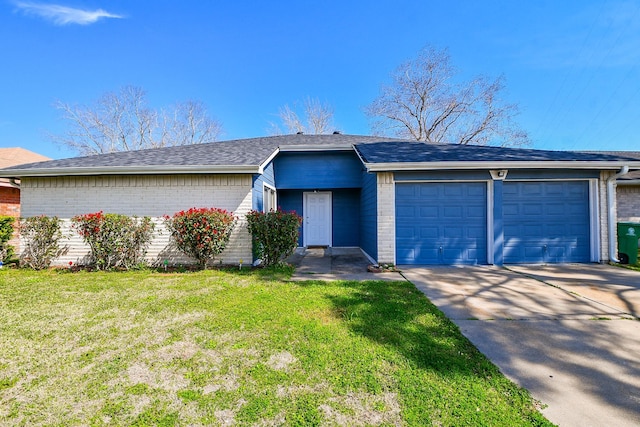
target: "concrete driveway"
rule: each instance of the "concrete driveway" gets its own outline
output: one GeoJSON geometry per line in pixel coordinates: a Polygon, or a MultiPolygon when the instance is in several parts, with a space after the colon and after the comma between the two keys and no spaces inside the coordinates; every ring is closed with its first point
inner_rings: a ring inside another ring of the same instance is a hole
{"type": "Polygon", "coordinates": [[[417,287],[455,323],[468,338],[512,380],[530,391],[533,397],[546,406],[541,412],[551,421],[561,426],[640,426],[640,273],[605,265],[588,264],[584,265],[515,266],[504,268],[490,266],[440,267],[402,267],[403,275],[417,287]]]}

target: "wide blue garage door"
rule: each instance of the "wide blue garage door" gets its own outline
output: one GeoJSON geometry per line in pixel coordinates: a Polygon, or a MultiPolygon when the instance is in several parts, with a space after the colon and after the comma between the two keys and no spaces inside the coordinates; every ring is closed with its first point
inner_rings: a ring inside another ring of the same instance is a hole
{"type": "Polygon", "coordinates": [[[396,263],[401,264],[422,264],[426,265],[443,264],[487,264],[487,187],[486,183],[396,183],[396,263]]]}
{"type": "Polygon", "coordinates": [[[590,262],[590,233],[589,186],[587,181],[566,181],[564,182],[505,182],[503,187],[504,263],[545,263],[590,262]]]}

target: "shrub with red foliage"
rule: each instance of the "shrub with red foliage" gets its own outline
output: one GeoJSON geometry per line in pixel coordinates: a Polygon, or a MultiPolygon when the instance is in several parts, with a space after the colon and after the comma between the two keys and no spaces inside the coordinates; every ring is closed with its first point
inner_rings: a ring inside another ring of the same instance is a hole
{"type": "Polygon", "coordinates": [[[216,208],[194,208],[184,211],[177,212],[172,217],[164,216],[165,222],[178,249],[187,255],[196,259],[202,268],[205,268],[208,261],[212,260],[224,250],[235,225],[236,219],[231,212],[216,208]]]}
{"type": "Polygon", "coordinates": [[[254,249],[258,258],[260,258],[265,266],[279,265],[284,259],[293,253],[298,244],[299,228],[303,219],[294,212],[284,212],[280,210],[266,213],[256,211],[252,211],[247,214],[248,229],[253,239],[254,245],[254,249]]]}

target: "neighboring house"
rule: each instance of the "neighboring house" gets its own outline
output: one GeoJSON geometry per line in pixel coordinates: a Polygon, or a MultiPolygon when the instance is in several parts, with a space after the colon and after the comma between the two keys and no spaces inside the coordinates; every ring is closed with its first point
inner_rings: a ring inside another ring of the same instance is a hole
{"type": "MultiPolygon", "coordinates": [[[[68,220],[74,215],[99,211],[155,217],[162,230],[162,217],[190,207],[219,207],[235,212],[239,222],[220,262],[235,263],[252,259],[252,249],[244,215],[251,210],[268,210],[277,206],[285,210],[295,210],[304,218],[298,245],[358,247],[378,263],[407,264],[472,264],[602,262],[615,258],[615,176],[624,166],[640,171],[640,160],[623,154],[601,154],[455,145],[437,145],[375,137],[334,134],[330,135],[287,135],[100,155],[51,161],[1,170],[0,176],[22,179],[23,216],[54,215],[68,220]]],[[[150,259],[179,261],[169,246],[169,234],[165,231],[154,239],[149,251],[150,259]]],[[[88,251],[77,236],[69,238],[70,251],[58,263],[81,260],[88,251]]]]}
{"type": "MultiPolygon", "coordinates": [[[[15,180],[6,178],[0,178],[0,215],[4,215],[16,217],[20,217],[20,187],[19,180],[15,180]]],[[[13,148],[0,148],[0,169],[12,166],[42,161],[51,160],[49,158],[18,147],[13,148]]]]}
{"type": "MultiPolygon", "coordinates": [[[[18,179],[0,178],[0,215],[20,218],[20,183],[18,179]]],[[[50,160],[50,158],[41,155],[18,147],[12,148],[0,148],[0,169],[12,166],[42,161],[50,160]]],[[[13,239],[8,243],[17,248],[18,244],[18,239],[13,239]]]]}

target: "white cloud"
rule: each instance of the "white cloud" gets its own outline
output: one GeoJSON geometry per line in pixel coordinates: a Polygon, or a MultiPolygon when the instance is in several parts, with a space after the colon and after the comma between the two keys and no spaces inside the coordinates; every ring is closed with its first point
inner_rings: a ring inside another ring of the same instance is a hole
{"type": "Polygon", "coordinates": [[[28,2],[15,2],[16,7],[27,14],[35,15],[51,21],[55,24],[60,26],[72,24],[87,25],[97,22],[100,18],[123,18],[123,16],[110,13],[102,9],[92,10],[84,10],[60,5],[28,2]]]}

